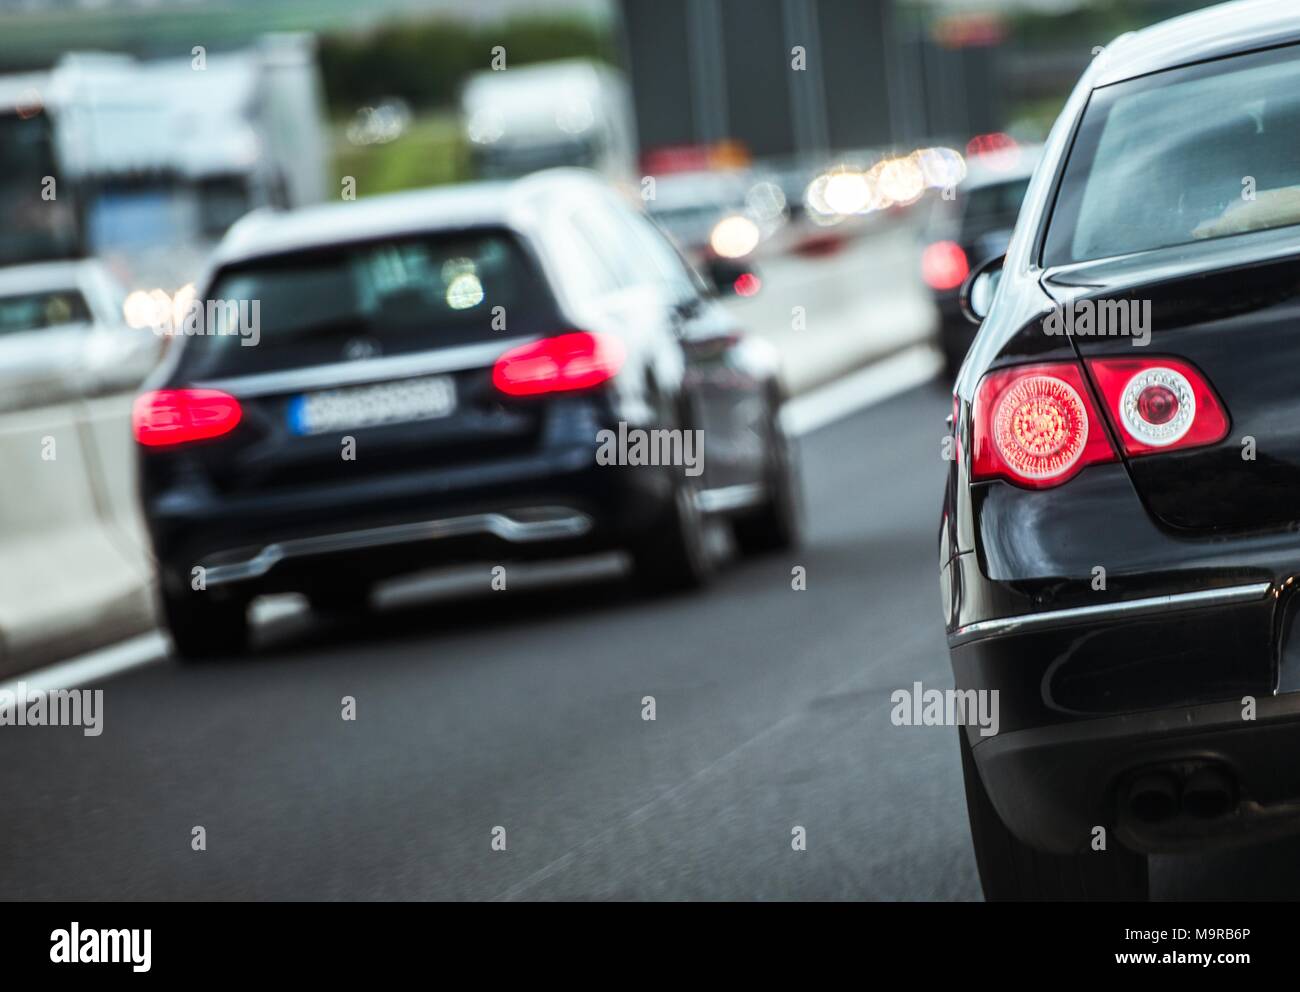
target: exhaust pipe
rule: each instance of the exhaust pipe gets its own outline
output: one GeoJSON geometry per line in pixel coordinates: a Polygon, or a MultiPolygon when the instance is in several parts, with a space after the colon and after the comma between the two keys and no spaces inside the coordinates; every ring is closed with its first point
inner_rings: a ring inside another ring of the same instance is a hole
{"type": "Polygon", "coordinates": [[[1184,786],[1182,797],[1182,809],[1192,817],[1206,820],[1219,818],[1231,812],[1236,806],[1235,784],[1222,768],[1212,765],[1203,765],[1191,773],[1184,786]]]}
{"type": "Polygon", "coordinates": [[[1126,804],[1134,817],[1146,823],[1153,824],[1167,821],[1177,813],[1179,806],[1179,794],[1178,783],[1171,774],[1160,772],[1149,772],[1135,778],[1127,790],[1126,804]]]}

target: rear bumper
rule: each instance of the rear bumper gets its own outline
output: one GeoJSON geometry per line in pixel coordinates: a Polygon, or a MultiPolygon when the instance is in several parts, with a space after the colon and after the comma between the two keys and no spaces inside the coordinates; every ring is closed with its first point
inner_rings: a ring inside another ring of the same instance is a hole
{"type": "Polygon", "coordinates": [[[217,553],[203,563],[208,587],[261,579],[281,565],[330,555],[375,551],[414,543],[465,538],[494,538],[505,543],[520,545],[580,538],[590,533],[594,522],[587,515],[565,507],[536,507],[495,513],[475,514],[284,540],[253,549],[235,550],[217,553]]]}
{"type": "Polygon", "coordinates": [[[670,502],[675,481],[670,468],[598,466],[592,444],[544,453],[330,484],[319,483],[252,494],[223,494],[199,485],[171,489],[145,501],[145,516],[165,589],[189,589],[194,567],[203,567],[206,584],[250,593],[299,590],[339,572],[375,579],[454,562],[579,554],[620,546],[652,525],[670,502]]]}
{"type": "Polygon", "coordinates": [[[958,688],[998,691],[999,733],[989,738],[967,730],[981,778],[1004,823],[1023,841],[1042,850],[1069,854],[1088,850],[1100,825],[1134,849],[1151,852],[1177,851],[1300,832],[1300,767],[1291,757],[1300,746],[1300,699],[1296,643],[1290,636],[1293,617],[1289,593],[1269,582],[1174,594],[974,623],[952,632],[949,645],[958,688]],[[1188,780],[1207,768],[1226,783],[1231,802],[1223,813],[1207,816],[1186,800],[1188,780]],[[1152,774],[1171,786],[1173,812],[1154,818],[1143,816],[1131,792],[1140,777],[1152,774]]]}
{"type": "Polygon", "coordinates": [[[1300,692],[1258,697],[1255,719],[1245,720],[1241,701],[1132,714],[1001,734],[975,745],[972,752],[989,796],[1005,824],[1022,842],[1057,854],[1089,851],[1099,825],[1112,832],[1128,847],[1150,853],[1175,852],[1261,840],[1300,832],[1300,765],[1293,759],[1300,745],[1300,692]],[[1177,789],[1185,789],[1190,774],[1205,766],[1221,770],[1232,785],[1233,802],[1225,814],[1208,818],[1179,803],[1176,814],[1153,822],[1136,815],[1128,804],[1128,788],[1144,773],[1168,776],[1177,789]]]}

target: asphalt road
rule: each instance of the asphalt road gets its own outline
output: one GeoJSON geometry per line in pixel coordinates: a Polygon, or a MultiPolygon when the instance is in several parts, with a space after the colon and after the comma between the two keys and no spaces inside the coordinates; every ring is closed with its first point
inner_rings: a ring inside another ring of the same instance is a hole
{"type": "Polygon", "coordinates": [[[190,667],[169,661],[125,674],[104,684],[104,731],[97,739],[72,728],[6,728],[0,741],[0,896],[7,898],[333,898],[978,899],[952,729],[892,727],[888,693],[913,682],[948,685],[933,554],[946,399],[930,385],[816,431],[803,440],[810,535],[799,553],[731,563],[704,594],[644,602],[620,580],[617,558],[577,563],[560,576],[508,570],[507,590],[491,592],[487,566],[440,583],[408,586],[367,622],[317,622],[297,613],[270,622],[253,657],[190,667]],[[356,721],[341,719],[343,696],[356,697],[356,721]],[[807,590],[792,590],[791,569],[806,568],[807,590]],[[206,829],[206,851],[190,848],[195,825],[206,829]],[[492,850],[493,827],[505,827],[506,851],[492,850]],[[806,851],[792,850],[794,828],[806,830],[806,851]],[[642,719],[645,696],[654,696],[656,720],[642,719]]]}

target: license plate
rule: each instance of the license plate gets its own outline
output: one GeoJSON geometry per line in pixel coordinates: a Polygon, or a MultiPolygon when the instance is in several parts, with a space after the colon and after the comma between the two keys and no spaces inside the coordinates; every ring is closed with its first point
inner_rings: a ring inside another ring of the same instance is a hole
{"type": "Polygon", "coordinates": [[[313,392],[294,397],[289,406],[289,425],[294,434],[308,435],[334,431],[441,418],[453,413],[456,406],[455,381],[449,376],[430,376],[415,379],[313,392]]]}

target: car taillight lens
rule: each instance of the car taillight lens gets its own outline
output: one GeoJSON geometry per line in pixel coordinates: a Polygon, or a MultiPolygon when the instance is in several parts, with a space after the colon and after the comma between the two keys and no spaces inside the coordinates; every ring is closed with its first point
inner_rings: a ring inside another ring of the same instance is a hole
{"type": "Polygon", "coordinates": [[[626,356],[625,348],[620,340],[611,336],[584,332],[572,332],[530,343],[507,351],[495,363],[492,376],[494,387],[509,396],[529,396],[590,388],[611,379],[621,368],[626,356]]]}
{"type": "Polygon", "coordinates": [[[1061,484],[1087,465],[1117,459],[1079,368],[1075,363],[1053,363],[1016,367],[988,373],[981,382],[974,401],[972,474],[974,481],[1003,478],[1028,488],[1045,488],[1061,484]]]}
{"type": "Polygon", "coordinates": [[[1229,423],[1226,411],[1206,379],[1194,368],[1182,360],[1163,357],[1089,359],[1087,365],[1116,427],[1126,454],[1132,456],[1217,443],[1228,434],[1229,423]]]}
{"type": "Polygon", "coordinates": [[[922,278],[933,290],[946,291],[960,287],[970,272],[969,262],[966,253],[957,243],[950,241],[941,241],[929,245],[924,249],[921,259],[922,278]]]}
{"type": "Polygon", "coordinates": [[[137,397],[132,409],[132,422],[135,439],[141,444],[152,447],[169,446],[218,437],[232,431],[242,419],[242,409],[238,400],[225,392],[209,389],[152,390],[137,397]]]}

